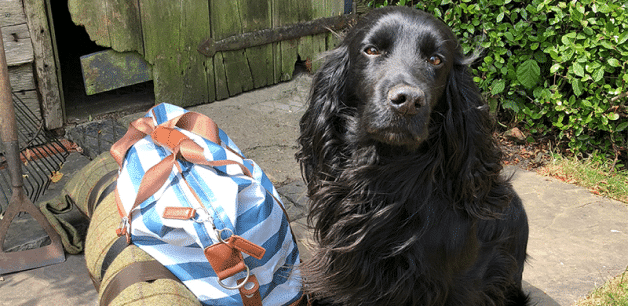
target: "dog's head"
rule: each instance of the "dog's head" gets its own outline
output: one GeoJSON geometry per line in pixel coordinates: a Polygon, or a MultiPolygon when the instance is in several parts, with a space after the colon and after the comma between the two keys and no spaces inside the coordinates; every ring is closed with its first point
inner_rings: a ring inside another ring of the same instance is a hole
{"type": "Polygon", "coordinates": [[[418,10],[394,8],[378,10],[362,19],[347,36],[343,44],[348,50],[349,57],[346,93],[346,104],[357,108],[359,138],[366,138],[394,146],[404,146],[414,148],[427,139],[431,113],[443,96],[454,61],[461,57],[456,38],[445,24],[431,15],[418,10]]]}
{"type": "Polygon", "coordinates": [[[489,112],[467,66],[476,58],[464,56],[457,39],[448,26],[428,13],[405,7],[390,7],[374,10],[361,19],[347,34],[339,46],[326,54],[324,63],[314,76],[308,107],[300,122],[299,150],[296,155],[311,192],[316,188],[311,182],[335,180],[342,171],[351,165],[376,163],[383,156],[392,161],[404,156],[411,159],[422,158],[429,162],[432,174],[456,182],[448,193],[457,198],[476,193],[480,183],[478,173],[498,173],[501,169],[500,162],[501,156],[491,136],[493,127],[489,112]]]}

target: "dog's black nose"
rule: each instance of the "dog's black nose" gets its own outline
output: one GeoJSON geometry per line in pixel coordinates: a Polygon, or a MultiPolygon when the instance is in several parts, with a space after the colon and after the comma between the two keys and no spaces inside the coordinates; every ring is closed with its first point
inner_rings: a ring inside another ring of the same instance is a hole
{"type": "Polygon", "coordinates": [[[395,110],[403,115],[407,116],[411,116],[416,115],[421,107],[425,106],[425,95],[423,91],[419,88],[413,87],[406,85],[397,85],[391,89],[388,93],[388,101],[395,110]]]}

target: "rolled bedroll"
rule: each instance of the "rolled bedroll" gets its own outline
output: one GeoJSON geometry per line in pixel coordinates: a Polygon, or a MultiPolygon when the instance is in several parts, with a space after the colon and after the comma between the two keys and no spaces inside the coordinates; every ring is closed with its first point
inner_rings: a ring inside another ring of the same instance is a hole
{"type": "MultiPolygon", "coordinates": [[[[91,218],[85,242],[85,259],[90,276],[99,294],[100,305],[201,305],[196,296],[162,265],[148,254],[133,244],[127,245],[125,237],[119,238],[116,231],[120,224],[120,216],[117,210],[114,193],[115,175],[98,170],[101,176],[97,183],[94,179],[87,182],[90,191],[88,195],[80,197],[77,202],[77,206],[91,218]]],[[[95,168],[102,169],[109,169],[111,164],[115,165],[114,172],[118,167],[108,153],[104,153],[88,165],[83,172],[86,175],[95,168]]]]}

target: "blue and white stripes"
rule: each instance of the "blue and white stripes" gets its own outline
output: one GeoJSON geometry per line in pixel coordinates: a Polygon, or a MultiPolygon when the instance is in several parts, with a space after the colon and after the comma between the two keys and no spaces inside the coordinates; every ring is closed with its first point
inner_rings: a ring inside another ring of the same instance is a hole
{"type": "MultiPolygon", "coordinates": [[[[243,305],[238,291],[225,289],[218,284],[218,279],[203,253],[203,248],[218,242],[214,229],[229,229],[234,233],[266,249],[264,257],[260,260],[243,254],[245,263],[260,283],[260,293],[264,305],[288,305],[301,297],[301,281],[298,269],[299,253],[286,216],[275,199],[279,199],[278,193],[268,178],[254,161],[242,158],[221,146],[190,132],[180,130],[203,148],[207,160],[233,160],[245,165],[251,172],[253,178],[245,176],[237,165],[210,167],[179,161],[182,173],[174,166],[166,183],[154,194],[135,209],[132,216],[132,241],[174,273],[199,299],[203,305],[243,305]],[[162,218],[165,206],[194,207],[198,214],[196,220],[175,220],[162,218]],[[190,188],[197,194],[202,203],[197,201],[190,188]]],[[[128,151],[118,179],[118,189],[123,206],[128,211],[133,205],[142,179],[146,171],[170,154],[168,150],[156,145],[148,136],[138,142],[128,151]]],[[[147,114],[157,126],[188,111],[168,104],[160,104],[147,114]]],[[[220,129],[219,134],[223,146],[227,146],[241,155],[240,151],[226,134],[220,129]]],[[[244,277],[244,272],[223,281],[228,286],[234,285],[236,279],[244,277]]]]}

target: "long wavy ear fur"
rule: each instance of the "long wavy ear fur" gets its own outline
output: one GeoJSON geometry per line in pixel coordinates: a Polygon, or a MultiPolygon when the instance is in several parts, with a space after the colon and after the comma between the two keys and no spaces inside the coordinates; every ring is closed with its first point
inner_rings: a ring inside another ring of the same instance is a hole
{"type": "Polygon", "coordinates": [[[451,195],[454,203],[472,215],[483,218],[495,217],[494,213],[509,203],[511,193],[500,174],[501,168],[501,152],[492,134],[494,130],[494,122],[476,84],[475,84],[469,71],[468,63],[472,61],[460,55],[456,61],[450,74],[444,99],[447,106],[442,125],[445,143],[442,144],[447,155],[445,174],[448,178],[445,193],[451,195]],[[486,207],[486,202],[491,207],[486,207]]]}
{"type": "Polygon", "coordinates": [[[343,145],[342,138],[345,131],[337,129],[347,126],[340,121],[348,120],[343,114],[346,84],[349,62],[349,53],[345,44],[327,53],[325,62],[313,78],[308,107],[300,122],[301,135],[298,140],[299,150],[296,154],[296,158],[300,162],[302,175],[308,186],[311,193],[314,189],[312,185],[334,175],[331,170],[340,168],[334,166],[341,162],[343,154],[343,145]]]}

